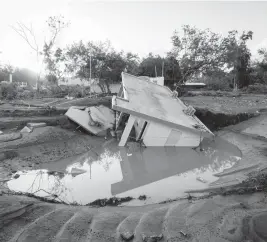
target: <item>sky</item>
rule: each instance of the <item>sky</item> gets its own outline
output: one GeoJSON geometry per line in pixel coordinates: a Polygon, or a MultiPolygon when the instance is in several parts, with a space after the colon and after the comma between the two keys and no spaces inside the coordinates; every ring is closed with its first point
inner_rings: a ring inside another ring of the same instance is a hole
{"type": "Polygon", "coordinates": [[[58,47],[63,47],[75,41],[99,41],[110,40],[116,50],[130,51],[139,54],[142,58],[150,52],[157,54],[163,55],[172,48],[171,42],[170,38],[175,30],[179,30],[183,24],[188,24],[202,29],[209,28],[215,32],[225,34],[229,31],[235,29],[241,32],[244,30],[250,30],[254,31],[253,40],[248,43],[254,57],[259,47],[267,47],[267,2],[243,1],[234,2],[230,1],[208,1],[204,2],[200,1],[145,1],[116,1],[66,0],[1,0],[0,29],[0,62],[7,63],[20,67],[25,67],[36,71],[38,67],[35,56],[22,38],[18,36],[10,26],[14,26],[17,21],[32,25],[37,37],[37,42],[41,44],[47,34],[47,29],[45,21],[51,16],[62,14],[64,18],[70,22],[70,26],[61,33],[60,37],[56,43],[58,47]]]}

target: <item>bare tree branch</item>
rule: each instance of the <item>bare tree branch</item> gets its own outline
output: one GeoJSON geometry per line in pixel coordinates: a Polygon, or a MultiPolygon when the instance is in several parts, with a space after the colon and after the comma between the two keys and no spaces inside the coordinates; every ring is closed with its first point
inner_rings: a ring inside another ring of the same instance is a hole
{"type": "Polygon", "coordinates": [[[20,22],[17,22],[18,27],[12,26],[13,25],[9,26],[20,36],[24,39],[31,49],[38,53],[38,45],[36,41],[36,37],[32,29],[31,29],[24,24],[20,22]],[[29,37],[31,36],[34,40],[34,46],[31,42],[29,37]]]}

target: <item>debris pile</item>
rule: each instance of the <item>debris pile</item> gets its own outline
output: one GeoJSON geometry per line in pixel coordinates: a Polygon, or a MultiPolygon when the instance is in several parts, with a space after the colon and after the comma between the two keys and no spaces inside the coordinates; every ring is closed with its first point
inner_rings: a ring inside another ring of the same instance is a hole
{"type": "Polygon", "coordinates": [[[77,107],[73,106],[69,108],[69,109],[65,115],[71,120],[77,124],[78,124],[78,127],[81,127],[93,134],[99,136],[105,136],[107,131],[109,129],[113,130],[115,125],[115,115],[114,111],[102,105],[98,106],[88,107],[77,107]]]}
{"type": "Polygon", "coordinates": [[[2,142],[6,142],[16,140],[21,138],[22,137],[21,133],[12,133],[8,134],[2,134],[0,137],[0,143],[2,142]]]}
{"type": "Polygon", "coordinates": [[[34,128],[45,127],[46,125],[47,124],[43,122],[41,123],[29,123],[26,125],[30,128],[34,128]]]}
{"type": "Polygon", "coordinates": [[[22,133],[30,133],[36,128],[45,127],[46,125],[46,123],[42,122],[44,123],[28,123],[27,126],[26,126],[19,132],[22,133]]]}
{"type": "Polygon", "coordinates": [[[30,133],[34,130],[33,129],[26,126],[19,132],[24,133],[30,133]]]}

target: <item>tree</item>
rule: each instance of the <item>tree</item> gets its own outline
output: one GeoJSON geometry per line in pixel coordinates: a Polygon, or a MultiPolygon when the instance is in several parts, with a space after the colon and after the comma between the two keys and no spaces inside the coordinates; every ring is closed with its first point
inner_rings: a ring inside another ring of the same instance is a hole
{"type": "Polygon", "coordinates": [[[3,81],[8,81],[9,79],[9,74],[13,73],[14,67],[8,64],[4,64],[0,66],[0,82],[3,81]]]}
{"type": "Polygon", "coordinates": [[[166,81],[168,82],[168,81],[172,83],[178,83],[182,81],[182,79],[180,67],[178,62],[174,56],[169,55],[164,61],[164,76],[166,81]]]}
{"type": "Polygon", "coordinates": [[[40,69],[37,74],[37,90],[39,89],[39,85],[42,69],[42,65],[44,62],[45,58],[49,59],[52,49],[59,34],[67,25],[63,20],[64,17],[60,16],[52,16],[54,17],[49,17],[48,21],[47,21],[50,34],[50,36],[45,36],[44,39],[44,46],[43,51],[42,53],[42,48],[43,42],[42,44],[38,43],[36,36],[36,34],[31,23],[29,26],[21,22],[17,22],[16,25],[10,27],[21,37],[21,38],[25,40],[25,41],[31,50],[35,53],[37,65],[41,68],[40,69]]]}
{"type": "Polygon", "coordinates": [[[44,62],[46,65],[47,78],[48,82],[52,83],[57,85],[59,80],[62,79],[63,76],[65,72],[64,64],[65,58],[65,56],[62,49],[61,48],[57,48],[52,54],[52,50],[47,50],[47,45],[45,45],[44,48],[44,53],[45,59],[44,57],[44,62]]]}
{"type": "Polygon", "coordinates": [[[128,66],[133,67],[134,63],[133,57],[129,55],[125,57],[123,52],[116,52],[111,46],[110,41],[96,43],[92,42],[85,44],[81,41],[79,43],[75,43],[68,47],[66,53],[66,65],[68,72],[73,74],[76,77],[83,81],[89,81],[90,77],[95,78],[99,80],[98,84],[102,91],[103,92],[110,92],[110,88],[109,84],[112,82],[117,82],[120,80],[121,72],[127,67],[127,60],[131,60],[132,62],[129,61],[129,65],[128,66]]]}
{"type": "MultiPolygon", "coordinates": [[[[40,49],[40,45],[37,42],[36,35],[33,29],[32,23],[28,26],[25,24],[21,22],[16,22],[18,23],[14,26],[11,26],[11,27],[21,38],[25,40],[31,50],[35,53],[37,65],[40,66],[42,62],[40,57],[41,55],[40,49]]],[[[40,70],[37,74],[36,79],[37,77],[37,91],[39,87],[38,84],[40,79],[41,73],[41,68],[40,70]]]]}
{"type": "Polygon", "coordinates": [[[235,76],[235,81],[236,85],[240,88],[249,85],[249,81],[248,74],[249,70],[251,53],[247,46],[247,40],[252,39],[253,33],[252,31],[245,32],[245,31],[240,35],[239,36],[238,31],[234,30],[228,32],[228,36],[223,39],[223,44],[222,42],[225,63],[227,64],[227,67],[233,69],[235,76]]]}
{"type": "Polygon", "coordinates": [[[191,27],[188,25],[183,25],[181,33],[176,30],[171,38],[173,46],[171,52],[167,55],[175,57],[179,64],[182,81],[183,83],[191,78],[200,74],[205,74],[213,69],[222,68],[224,63],[222,54],[223,48],[222,43],[223,39],[220,35],[213,32],[209,29],[201,30],[195,27],[191,27]]]}
{"type": "Polygon", "coordinates": [[[70,46],[67,47],[66,54],[66,60],[65,65],[68,73],[72,74],[73,76],[78,78],[83,82],[88,81],[89,83],[90,76],[96,78],[96,68],[97,63],[95,58],[92,58],[92,56],[95,56],[97,52],[100,52],[97,48],[93,43],[89,42],[90,43],[85,44],[81,41],[77,43],[74,43],[70,46]],[[91,71],[90,69],[91,66],[91,71]]]}
{"type": "Polygon", "coordinates": [[[157,76],[162,76],[162,73],[163,74],[165,81],[166,84],[171,84],[179,82],[181,80],[181,76],[179,64],[175,57],[170,55],[165,58],[164,58],[158,55],[154,56],[151,52],[147,57],[143,59],[139,66],[137,74],[142,76],[146,76],[155,77],[157,73],[157,76]]]}
{"type": "Polygon", "coordinates": [[[182,33],[175,31],[172,37],[173,48],[169,55],[174,56],[178,62],[181,72],[182,81],[184,82],[194,77],[199,77],[207,75],[210,76],[216,74],[220,75],[227,69],[234,69],[235,77],[239,87],[242,87],[248,85],[248,81],[247,75],[249,68],[251,54],[247,46],[247,40],[252,39],[253,31],[244,32],[239,36],[238,31],[229,31],[228,35],[225,37],[213,32],[209,29],[201,30],[194,27],[190,27],[188,24],[182,27],[182,33]]]}
{"type": "Polygon", "coordinates": [[[46,63],[47,78],[50,83],[57,84],[60,79],[62,78],[65,71],[64,66],[65,56],[62,49],[60,48],[54,48],[56,39],[60,32],[65,28],[69,26],[69,23],[64,21],[64,17],[60,16],[59,17],[53,16],[55,17],[49,17],[48,21],[47,22],[51,36],[49,41],[45,41],[43,49],[44,61],[45,65],[46,63]]]}
{"type": "Polygon", "coordinates": [[[147,76],[152,77],[161,76],[164,59],[165,58],[160,57],[159,55],[155,56],[151,53],[149,53],[149,55],[145,58],[142,61],[139,66],[138,71],[138,75],[143,76],[147,76]]]}
{"type": "Polygon", "coordinates": [[[138,73],[138,68],[140,63],[140,59],[138,55],[136,54],[130,53],[132,52],[127,52],[125,56],[124,57],[126,64],[126,71],[131,74],[133,75],[137,75],[138,73]]]}
{"type": "Polygon", "coordinates": [[[266,48],[262,48],[258,50],[258,55],[259,53],[260,58],[254,61],[251,65],[251,71],[250,75],[252,78],[254,83],[256,83],[267,84],[267,50],[266,48]]]}

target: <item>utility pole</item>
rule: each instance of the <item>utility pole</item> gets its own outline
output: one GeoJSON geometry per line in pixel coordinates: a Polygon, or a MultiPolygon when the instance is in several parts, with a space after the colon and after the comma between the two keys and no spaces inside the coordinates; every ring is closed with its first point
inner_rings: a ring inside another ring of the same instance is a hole
{"type": "Polygon", "coordinates": [[[91,96],[91,87],[92,89],[91,85],[92,87],[91,74],[91,53],[90,56],[90,98],[91,96]]]}
{"type": "Polygon", "coordinates": [[[156,64],[155,67],[155,75],[157,78],[157,73],[156,64]]]}
{"type": "Polygon", "coordinates": [[[92,161],[90,164],[90,180],[91,178],[91,171],[92,161]]]}
{"type": "Polygon", "coordinates": [[[9,82],[12,83],[12,73],[9,73],[9,82]]]}
{"type": "Polygon", "coordinates": [[[162,78],[164,75],[164,62],[163,60],[162,67],[162,78]]]}

